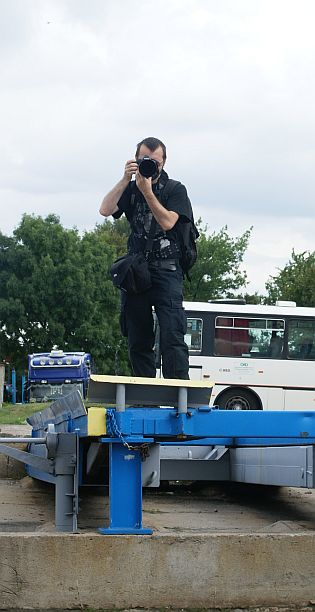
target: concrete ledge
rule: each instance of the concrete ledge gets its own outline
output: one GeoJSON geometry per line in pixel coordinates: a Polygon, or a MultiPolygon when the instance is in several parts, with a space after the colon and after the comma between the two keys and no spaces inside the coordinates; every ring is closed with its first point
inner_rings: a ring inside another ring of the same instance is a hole
{"type": "Polygon", "coordinates": [[[302,607],[315,599],[315,533],[275,535],[265,534],[220,534],[184,536],[157,535],[149,536],[102,536],[92,533],[74,535],[42,534],[0,534],[0,609],[15,608],[129,608],[135,607],[154,608],[170,607],[181,608],[205,608],[294,605],[302,607]]]}

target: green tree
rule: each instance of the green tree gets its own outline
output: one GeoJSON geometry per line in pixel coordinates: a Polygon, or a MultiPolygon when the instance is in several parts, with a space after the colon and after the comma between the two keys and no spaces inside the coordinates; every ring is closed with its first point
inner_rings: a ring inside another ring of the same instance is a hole
{"type": "Polygon", "coordinates": [[[243,235],[234,239],[228,235],[227,226],[223,227],[218,233],[214,232],[210,235],[207,235],[207,226],[203,227],[200,218],[197,225],[200,235],[197,243],[198,251],[198,258],[196,263],[190,272],[191,283],[185,279],[184,288],[184,296],[187,301],[204,301],[224,297],[234,297],[236,292],[242,287],[246,286],[246,272],[239,269],[242,262],[249,240],[251,229],[245,231],[243,235]]]}
{"type": "Polygon", "coordinates": [[[94,230],[84,234],[81,243],[81,256],[84,263],[85,280],[84,287],[89,300],[87,315],[76,330],[76,336],[81,340],[81,344],[85,349],[90,351],[97,366],[98,371],[102,373],[128,374],[130,370],[128,359],[126,340],[122,337],[119,326],[120,300],[119,291],[113,287],[109,274],[109,269],[114,259],[126,251],[126,237],[122,231],[122,224],[117,222],[105,221],[102,225],[98,225],[94,230]]]}
{"type": "Polygon", "coordinates": [[[295,301],[299,306],[305,306],[314,307],[315,303],[315,286],[314,282],[315,274],[315,252],[304,252],[297,255],[293,250],[290,261],[285,266],[282,270],[280,270],[278,275],[273,277],[266,283],[266,287],[268,294],[267,303],[274,303],[279,299],[295,301]]]}
{"type": "Polygon", "coordinates": [[[266,303],[266,299],[265,295],[260,294],[256,292],[252,294],[246,292],[238,294],[234,297],[237,299],[242,300],[247,304],[254,304],[258,305],[266,303]]]}
{"type": "MultiPolygon", "coordinates": [[[[0,233],[0,358],[8,360],[19,369],[25,369],[27,354],[40,351],[48,351],[53,347],[69,350],[86,350],[92,353],[97,370],[106,373],[117,371],[123,373],[128,370],[126,347],[122,341],[118,326],[119,308],[119,295],[112,285],[109,275],[109,268],[118,251],[119,241],[111,222],[106,221],[91,232],[87,232],[81,237],[76,229],[64,229],[55,215],[48,215],[45,219],[25,214],[11,239],[0,233]]],[[[122,249],[124,238],[122,234],[120,241],[122,249]]]]}

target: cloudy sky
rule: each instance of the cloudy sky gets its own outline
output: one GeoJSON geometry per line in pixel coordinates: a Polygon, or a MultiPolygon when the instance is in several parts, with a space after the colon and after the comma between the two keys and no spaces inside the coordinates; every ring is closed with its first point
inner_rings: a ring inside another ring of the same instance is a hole
{"type": "Polygon", "coordinates": [[[166,142],[168,153],[167,172],[186,184],[193,204],[196,218],[201,217],[212,231],[226,225],[234,238],[253,225],[252,236],[244,263],[249,279],[248,291],[263,291],[265,281],[288,262],[293,248],[298,252],[315,250],[314,205],[315,121],[314,105],[315,83],[315,2],[311,0],[79,0],[0,0],[0,33],[1,231],[9,235],[19,223],[24,212],[45,216],[51,212],[58,214],[64,226],[90,229],[103,219],[97,214],[101,198],[122,175],[125,161],[134,155],[135,143],[147,136],[155,136],[166,142]]]}

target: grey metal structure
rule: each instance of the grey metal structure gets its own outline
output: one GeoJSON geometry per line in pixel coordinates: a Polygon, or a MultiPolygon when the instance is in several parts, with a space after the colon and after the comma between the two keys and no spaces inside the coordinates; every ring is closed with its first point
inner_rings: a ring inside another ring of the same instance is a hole
{"type": "Polygon", "coordinates": [[[168,446],[160,445],[160,480],[184,480],[198,480],[203,481],[218,480],[222,481],[230,479],[230,460],[229,449],[223,446],[176,446],[168,446]]]}
{"type": "Polygon", "coordinates": [[[54,433],[49,426],[49,430],[45,437],[37,438],[0,438],[0,453],[13,458],[23,463],[41,471],[49,476],[49,481],[55,483],[55,526],[58,531],[67,532],[74,532],[77,528],[78,500],[78,439],[76,434],[68,433],[54,433]],[[7,445],[18,444],[25,443],[42,446],[47,457],[38,456],[31,453],[7,445]]]}
{"type": "Polygon", "coordinates": [[[233,448],[229,449],[230,459],[230,467],[231,471],[230,476],[231,481],[266,485],[287,486],[306,488],[315,488],[314,472],[315,448],[312,444],[303,446],[264,447],[254,448],[233,448]]]}
{"type": "Polygon", "coordinates": [[[232,448],[217,446],[166,446],[160,445],[159,459],[155,465],[151,465],[152,471],[159,471],[161,480],[173,480],[228,481],[266,485],[299,487],[304,488],[315,488],[315,449],[313,445],[299,446],[232,448]]]}

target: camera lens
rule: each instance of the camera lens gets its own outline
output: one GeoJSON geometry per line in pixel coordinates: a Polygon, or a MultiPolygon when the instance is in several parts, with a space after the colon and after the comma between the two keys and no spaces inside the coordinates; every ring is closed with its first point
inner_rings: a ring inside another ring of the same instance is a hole
{"type": "Polygon", "coordinates": [[[143,159],[139,161],[139,170],[140,174],[146,178],[153,177],[158,175],[158,166],[157,162],[149,157],[144,157],[143,159]]]}

